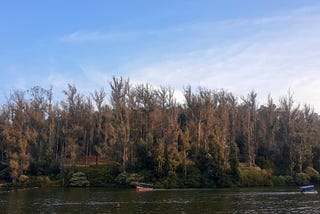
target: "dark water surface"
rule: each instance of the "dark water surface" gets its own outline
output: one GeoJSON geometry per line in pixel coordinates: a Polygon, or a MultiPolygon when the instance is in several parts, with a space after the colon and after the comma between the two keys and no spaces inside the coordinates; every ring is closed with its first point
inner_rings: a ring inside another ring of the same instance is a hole
{"type": "Polygon", "coordinates": [[[256,188],[234,189],[209,189],[165,190],[158,190],[151,192],[142,192],[138,193],[133,190],[119,190],[99,188],[89,188],[85,189],[77,188],[55,189],[31,189],[7,191],[0,191],[0,213],[320,213],[319,195],[301,195],[296,188],[256,188]]]}

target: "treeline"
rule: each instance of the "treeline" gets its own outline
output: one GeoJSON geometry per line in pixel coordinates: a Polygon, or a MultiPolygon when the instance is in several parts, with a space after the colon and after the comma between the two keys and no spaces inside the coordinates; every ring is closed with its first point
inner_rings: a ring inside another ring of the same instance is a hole
{"type": "Polygon", "coordinates": [[[12,92],[0,111],[0,155],[1,165],[0,178],[15,182],[26,176],[59,176],[66,168],[94,165],[113,165],[122,176],[132,173],[141,181],[154,182],[167,186],[201,187],[208,186],[228,186],[239,183],[245,173],[244,166],[258,168],[270,175],[283,175],[294,176],[307,170],[317,173],[320,169],[320,117],[308,104],[301,107],[295,104],[291,92],[282,97],[277,105],[270,96],[266,104],[258,106],[256,93],[252,90],[246,97],[237,97],[233,94],[224,90],[210,90],[202,87],[193,92],[190,86],[184,88],[185,104],[175,102],[174,91],[169,87],[155,88],[148,84],[130,84],[129,79],[115,77],[109,82],[110,96],[102,89],[96,90],[88,96],[81,95],[75,86],[69,84],[63,92],[65,99],[58,102],[53,99],[52,89],[34,87],[27,91],[18,90],[12,92]]]}

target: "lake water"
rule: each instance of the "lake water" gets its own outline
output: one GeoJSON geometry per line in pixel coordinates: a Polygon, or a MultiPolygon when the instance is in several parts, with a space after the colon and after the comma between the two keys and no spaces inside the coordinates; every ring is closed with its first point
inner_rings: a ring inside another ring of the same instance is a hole
{"type": "Polygon", "coordinates": [[[151,192],[137,192],[133,189],[127,190],[96,188],[56,188],[52,189],[30,189],[7,191],[0,191],[0,212],[3,213],[104,213],[320,213],[319,195],[301,195],[296,188],[255,188],[233,189],[197,189],[175,190],[158,190],[151,192]]]}

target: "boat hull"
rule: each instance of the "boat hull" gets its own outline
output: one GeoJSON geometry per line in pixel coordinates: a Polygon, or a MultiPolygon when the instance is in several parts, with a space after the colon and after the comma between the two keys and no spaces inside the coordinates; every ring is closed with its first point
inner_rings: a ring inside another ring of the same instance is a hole
{"type": "Polygon", "coordinates": [[[315,190],[315,186],[313,185],[306,185],[308,186],[304,186],[300,187],[300,192],[303,194],[318,194],[318,192],[319,191],[315,190]]]}
{"type": "Polygon", "coordinates": [[[136,189],[137,192],[148,192],[153,191],[153,188],[149,187],[145,187],[137,186],[136,189]]]}

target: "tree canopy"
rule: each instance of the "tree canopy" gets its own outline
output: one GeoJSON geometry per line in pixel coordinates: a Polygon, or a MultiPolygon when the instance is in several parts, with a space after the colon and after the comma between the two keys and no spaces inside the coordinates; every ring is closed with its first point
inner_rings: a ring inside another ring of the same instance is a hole
{"type": "Polygon", "coordinates": [[[290,92],[281,98],[277,106],[270,95],[266,104],[258,106],[257,93],[252,91],[246,96],[240,98],[225,90],[212,90],[205,88],[199,88],[195,91],[189,86],[184,89],[185,103],[177,103],[174,98],[174,90],[170,87],[155,88],[148,84],[131,84],[129,79],[114,77],[109,83],[110,95],[109,100],[104,89],[96,90],[88,96],[80,94],[74,85],[68,85],[63,92],[65,99],[60,101],[54,101],[51,88],[34,87],[29,90],[17,90],[8,96],[7,103],[3,104],[0,113],[0,156],[2,171],[5,165],[10,168],[10,179],[15,182],[21,175],[57,175],[66,167],[75,165],[80,166],[112,164],[118,166],[121,172],[142,173],[146,181],[174,182],[178,180],[186,186],[225,186],[239,181],[239,164],[272,171],[272,175],[294,175],[311,169],[320,170],[320,116],[308,105],[301,106],[295,105],[293,96],[290,92]]]}

